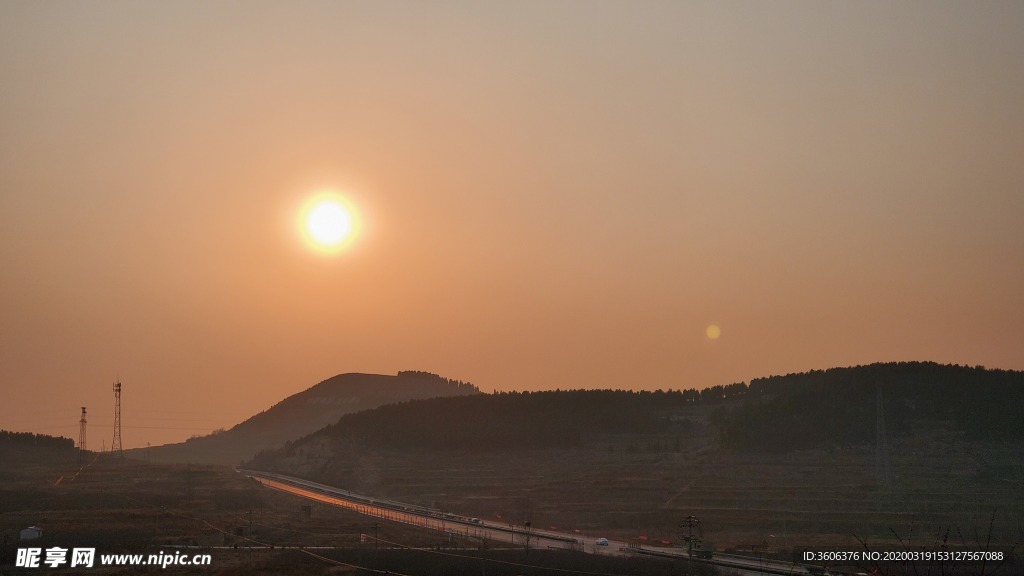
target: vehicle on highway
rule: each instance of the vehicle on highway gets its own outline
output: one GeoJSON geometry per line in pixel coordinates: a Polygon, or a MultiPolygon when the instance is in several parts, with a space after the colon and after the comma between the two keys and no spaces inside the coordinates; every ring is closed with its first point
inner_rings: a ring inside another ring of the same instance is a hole
{"type": "Polygon", "coordinates": [[[596,545],[603,546],[608,546],[610,541],[606,538],[601,537],[603,538],[598,538],[595,542],[596,545]]]}
{"type": "Polygon", "coordinates": [[[472,518],[468,521],[471,523],[476,524],[481,524],[481,520],[478,518],[472,518]]]}

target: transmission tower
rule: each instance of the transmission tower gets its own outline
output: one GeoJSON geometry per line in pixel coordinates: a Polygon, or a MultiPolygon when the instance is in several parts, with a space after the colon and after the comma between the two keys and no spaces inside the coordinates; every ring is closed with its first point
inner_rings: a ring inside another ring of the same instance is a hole
{"type": "Polygon", "coordinates": [[[699,527],[701,523],[699,519],[696,516],[690,515],[688,517],[679,523],[679,528],[683,529],[684,528],[688,529],[687,535],[681,537],[687,544],[688,555],[692,557],[694,545],[693,530],[695,527],[699,527]]]}
{"type": "Polygon", "coordinates": [[[113,390],[115,399],[114,416],[114,433],[111,451],[112,454],[115,453],[123,458],[123,453],[121,437],[121,384],[119,381],[113,384],[113,390]]]}
{"type": "Polygon", "coordinates": [[[84,461],[86,448],[86,430],[87,424],[86,411],[86,407],[81,407],[80,429],[78,445],[79,447],[79,461],[80,465],[84,461]]]}

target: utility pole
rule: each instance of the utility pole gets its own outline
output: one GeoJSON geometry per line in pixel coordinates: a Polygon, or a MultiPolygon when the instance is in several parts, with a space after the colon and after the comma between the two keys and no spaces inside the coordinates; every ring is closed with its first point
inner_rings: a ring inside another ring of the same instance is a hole
{"type": "Polygon", "coordinates": [[[248,546],[249,556],[249,561],[251,566],[252,562],[252,519],[253,511],[251,508],[248,512],[249,520],[248,530],[247,535],[246,542],[248,546]]]}

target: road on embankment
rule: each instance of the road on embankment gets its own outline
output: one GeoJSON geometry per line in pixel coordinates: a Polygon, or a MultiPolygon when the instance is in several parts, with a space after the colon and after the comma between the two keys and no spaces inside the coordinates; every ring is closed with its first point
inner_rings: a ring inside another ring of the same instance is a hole
{"type": "MultiPolygon", "coordinates": [[[[591,542],[572,534],[548,530],[539,530],[483,520],[444,512],[436,509],[369,497],[326,485],[276,473],[239,469],[239,473],[254,479],[267,487],[286,492],[305,498],[345,508],[372,517],[406,524],[446,533],[452,537],[469,540],[501,542],[519,546],[541,548],[558,548],[596,554],[621,556],[632,555],[645,555],[677,559],[688,559],[686,551],[681,549],[651,549],[621,541],[609,540],[607,545],[598,545],[596,540],[591,542]]],[[[808,575],[808,570],[802,565],[719,554],[710,559],[693,558],[689,561],[716,565],[742,575],[755,574],[808,575]]]]}

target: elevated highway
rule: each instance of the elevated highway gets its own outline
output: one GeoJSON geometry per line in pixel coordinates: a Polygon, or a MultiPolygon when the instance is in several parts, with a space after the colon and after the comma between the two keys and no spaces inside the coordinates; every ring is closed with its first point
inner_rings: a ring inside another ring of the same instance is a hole
{"type": "Polygon", "coordinates": [[[345,508],[372,517],[420,527],[471,540],[502,542],[514,545],[544,548],[558,548],[596,554],[620,556],[641,555],[685,560],[717,566],[727,573],[743,575],[763,574],[786,575],[809,575],[822,573],[809,566],[732,555],[718,554],[711,558],[690,558],[685,550],[677,548],[646,548],[622,541],[608,540],[606,545],[584,539],[577,535],[557,531],[526,528],[443,512],[437,509],[371,497],[303,479],[275,473],[252,470],[238,469],[239,473],[254,479],[269,488],[290,493],[305,498],[345,508]]]}

